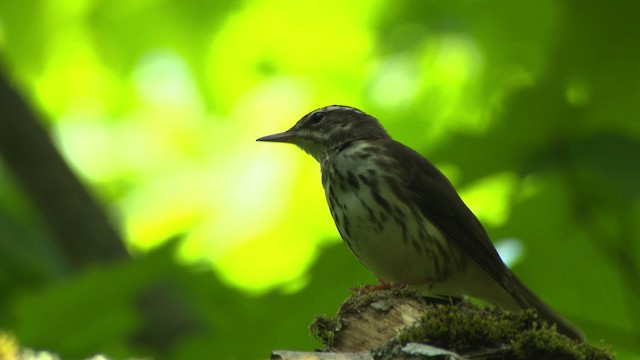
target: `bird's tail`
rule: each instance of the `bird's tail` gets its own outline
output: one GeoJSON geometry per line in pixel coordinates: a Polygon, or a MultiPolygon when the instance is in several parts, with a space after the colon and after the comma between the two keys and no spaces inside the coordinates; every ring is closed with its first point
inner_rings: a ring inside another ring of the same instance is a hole
{"type": "Polygon", "coordinates": [[[522,283],[516,276],[512,276],[511,279],[515,292],[514,296],[521,305],[525,308],[535,308],[540,318],[556,325],[559,332],[573,339],[583,342],[585,337],[581,330],[576,327],[547,305],[522,283]]]}

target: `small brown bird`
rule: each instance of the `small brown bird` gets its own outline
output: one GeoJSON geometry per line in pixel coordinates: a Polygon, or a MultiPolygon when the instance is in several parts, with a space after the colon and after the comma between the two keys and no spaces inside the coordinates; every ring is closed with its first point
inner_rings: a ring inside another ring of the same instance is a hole
{"type": "Polygon", "coordinates": [[[332,216],[344,241],[355,256],[380,279],[388,283],[415,287],[433,296],[452,297],[472,296],[511,310],[535,308],[541,318],[555,324],[560,332],[574,339],[584,341],[584,336],[580,331],[548,306],[523,284],[503,263],[482,225],[462,200],[450,182],[435,166],[414,150],[392,139],[375,118],[355,108],[335,105],[318,109],[306,115],[288,131],[260,138],[257,141],[293,143],[315,158],[321,164],[322,182],[332,216]]]}

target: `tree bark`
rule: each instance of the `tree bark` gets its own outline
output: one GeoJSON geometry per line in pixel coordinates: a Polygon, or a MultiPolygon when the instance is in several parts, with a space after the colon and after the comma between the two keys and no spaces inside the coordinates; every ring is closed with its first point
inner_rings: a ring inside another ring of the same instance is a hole
{"type": "Polygon", "coordinates": [[[99,205],[75,175],[56,148],[45,130],[22,96],[11,86],[3,74],[0,74],[0,153],[7,167],[36,207],[53,236],[55,242],[68,260],[72,268],[78,268],[93,263],[100,262],[105,263],[127,258],[128,254],[122,240],[99,205]]]}

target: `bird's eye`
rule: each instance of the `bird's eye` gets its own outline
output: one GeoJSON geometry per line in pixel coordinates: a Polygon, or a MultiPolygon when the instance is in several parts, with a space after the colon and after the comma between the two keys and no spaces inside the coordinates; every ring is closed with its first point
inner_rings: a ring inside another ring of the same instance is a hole
{"type": "Polygon", "coordinates": [[[322,112],[317,112],[312,114],[309,120],[309,123],[313,125],[317,125],[318,124],[322,121],[324,117],[324,113],[322,112]]]}

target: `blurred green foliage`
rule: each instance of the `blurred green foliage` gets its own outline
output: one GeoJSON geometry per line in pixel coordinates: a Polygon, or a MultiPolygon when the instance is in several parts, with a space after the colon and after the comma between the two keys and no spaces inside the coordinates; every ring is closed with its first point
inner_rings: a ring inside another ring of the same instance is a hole
{"type": "Polygon", "coordinates": [[[537,293],[584,330],[591,342],[606,340],[623,359],[640,356],[640,120],[640,41],[636,38],[640,6],[636,2],[568,1],[327,1],[312,4],[290,0],[240,1],[164,0],[102,1],[6,0],[0,2],[0,57],[5,71],[30,102],[73,167],[101,201],[127,239],[133,261],[71,273],[61,252],[41,223],[38,213],[5,168],[0,170],[0,330],[13,332],[24,346],[50,350],[66,358],[79,358],[102,352],[117,358],[150,355],[160,358],[260,358],[277,348],[309,350],[314,346],[306,327],[316,313],[333,313],[350,288],[374,280],[339,243],[319,183],[318,165],[295,148],[254,144],[253,139],[288,128],[307,111],[333,103],[355,105],[379,118],[395,138],[421,151],[447,173],[496,241],[516,238],[524,252],[513,270],[537,293]],[[167,315],[158,326],[157,314],[167,315]],[[179,234],[182,240],[166,241],[179,234]]]}

